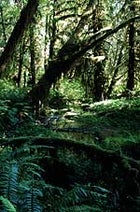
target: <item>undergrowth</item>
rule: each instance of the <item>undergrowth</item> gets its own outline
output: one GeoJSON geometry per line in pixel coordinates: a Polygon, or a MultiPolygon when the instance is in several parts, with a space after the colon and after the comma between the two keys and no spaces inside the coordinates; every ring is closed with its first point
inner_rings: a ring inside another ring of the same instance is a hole
{"type": "MultiPolygon", "coordinates": [[[[114,167],[108,167],[108,161],[104,161],[106,166],[107,170],[103,170],[104,168],[98,160],[99,158],[93,155],[90,159],[80,151],[77,154],[72,148],[60,148],[55,155],[56,148],[52,146],[51,152],[48,146],[32,146],[30,142],[25,145],[16,148],[8,146],[1,145],[0,150],[0,166],[1,170],[0,181],[0,210],[15,211],[52,211],[60,212],[73,211],[106,211],[111,212],[119,209],[117,202],[117,191],[112,188],[114,181],[109,184],[108,180],[109,168],[112,170],[111,179],[116,179],[119,175],[119,182],[116,183],[117,188],[122,186],[122,191],[124,185],[123,180],[124,174],[126,170],[121,172],[117,163],[113,164],[114,167]],[[69,187],[60,187],[60,182],[69,184],[69,187]],[[56,182],[51,184],[49,180],[47,181],[49,174],[51,180],[56,182]],[[45,179],[41,176],[45,171],[45,179]],[[42,168],[44,161],[46,169],[42,168]],[[89,179],[93,183],[88,183],[89,179]],[[104,176],[100,175],[104,172],[104,176]]],[[[24,98],[27,92],[24,88],[19,89],[5,82],[0,82],[1,93],[0,96],[0,134],[1,138],[9,138],[25,136],[30,141],[30,136],[34,137],[38,137],[71,139],[80,142],[94,144],[103,148],[105,154],[108,150],[112,150],[119,155],[123,155],[127,165],[128,163],[126,156],[131,157],[133,162],[133,158],[139,160],[140,126],[140,98],[112,100],[105,101],[98,103],[90,104],[89,111],[85,112],[79,109],[78,105],[77,115],[68,120],[63,113],[60,115],[61,126],[58,121],[52,126],[35,119],[28,104],[24,98]],[[80,134],[78,131],[62,132],[58,131],[60,126],[64,128],[80,130],[80,134]]],[[[139,207],[139,196],[135,196],[133,202],[137,201],[136,205],[139,207]]],[[[136,167],[133,171],[137,171],[136,167]]],[[[55,116],[52,113],[52,118],[55,116]]]]}

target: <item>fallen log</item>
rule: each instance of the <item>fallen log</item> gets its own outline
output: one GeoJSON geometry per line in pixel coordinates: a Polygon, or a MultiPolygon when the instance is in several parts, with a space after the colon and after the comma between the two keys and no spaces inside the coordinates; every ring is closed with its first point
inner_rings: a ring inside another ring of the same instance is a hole
{"type": "Polygon", "coordinates": [[[56,150],[59,148],[64,148],[73,149],[76,153],[80,153],[82,150],[89,158],[93,159],[92,158],[100,161],[100,160],[107,163],[116,163],[121,167],[125,167],[125,169],[131,169],[131,166],[135,168],[140,169],[140,161],[127,156],[122,154],[120,151],[114,151],[101,148],[99,145],[93,144],[89,144],[75,141],[75,140],[64,139],[58,138],[38,137],[34,137],[30,136],[29,137],[25,137],[5,138],[1,138],[0,141],[0,146],[3,147],[9,146],[15,148],[17,148],[23,145],[23,144],[38,145],[46,145],[51,147],[53,146],[56,150]]]}

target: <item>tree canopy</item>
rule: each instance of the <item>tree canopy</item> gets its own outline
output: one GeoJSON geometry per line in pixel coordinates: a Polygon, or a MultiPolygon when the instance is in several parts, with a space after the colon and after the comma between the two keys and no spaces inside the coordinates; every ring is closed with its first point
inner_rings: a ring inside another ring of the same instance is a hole
{"type": "MultiPolygon", "coordinates": [[[[27,70],[32,74],[32,79],[35,85],[35,75],[39,75],[37,69],[44,69],[41,79],[37,79],[36,84],[31,92],[33,100],[33,104],[37,105],[39,101],[44,102],[48,95],[51,87],[54,84],[61,78],[62,74],[67,74],[72,70],[73,72],[76,66],[79,71],[76,71],[79,79],[83,77],[83,82],[87,88],[89,84],[85,82],[88,75],[85,70],[85,77],[81,69],[83,64],[87,63],[85,69],[90,69],[94,70],[90,75],[93,79],[91,83],[92,89],[91,93],[86,95],[95,96],[96,100],[101,100],[110,96],[117,81],[115,78],[117,78],[122,74],[122,78],[126,78],[126,90],[134,91],[134,87],[138,82],[134,83],[134,80],[137,67],[137,59],[138,50],[136,42],[138,36],[137,29],[139,25],[139,18],[138,13],[139,3],[134,1],[132,4],[126,1],[119,3],[114,1],[110,2],[82,2],[72,1],[71,3],[67,2],[61,2],[51,1],[49,2],[41,1],[37,13],[36,12],[39,1],[33,1],[29,0],[26,5],[22,5],[20,1],[12,3],[13,7],[21,7],[20,15],[5,46],[3,46],[4,50],[0,58],[0,66],[1,74],[8,65],[10,61],[12,62],[13,55],[17,51],[17,47],[21,38],[27,44],[30,37],[30,53],[31,61],[28,61],[28,69],[35,69],[33,70],[27,70]],[[111,68],[115,70],[110,70],[109,64],[111,62],[107,53],[110,51],[114,55],[112,59],[115,63],[118,56],[118,62],[111,68]],[[135,48],[135,54],[132,53],[131,48],[127,55],[127,51],[129,47],[135,48]],[[35,46],[38,46],[36,56],[34,50],[35,46]],[[122,43],[121,50],[119,53],[119,43],[122,43]],[[41,54],[43,58],[39,61],[38,55],[41,54]],[[29,28],[34,28],[34,33],[33,30],[29,33],[29,28]],[[122,69],[129,69],[120,74],[122,69]],[[35,43],[34,39],[36,35],[37,40],[35,43]],[[111,76],[110,71],[115,74],[111,76]],[[128,64],[124,62],[128,60],[128,64]],[[97,47],[102,44],[102,47],[97,47]],[[121,61],[123,57],[125,60],[121,61]],[[129,32],[129,26],[131,27],[129,32]],[[118,55],[123,53],[123,55],[118,55]]],[[[2,27],[4,38],[6,33],[5,20],[3,19],[2,27]]],[[[17,57],[23,58],[25,54],[22,49],[17,57]]],[[[4,4],[2,1],[1,6],[1,14],[3,18],[3,10],[4,4]]],[[[22,76],[19,71],[17,74],[19,82],[22,76]]],[[[27,48],[25,43],[21,48],[26,48],[27,48]]],[[[4,75],[7,76],[6,72],[4,75]]]]}

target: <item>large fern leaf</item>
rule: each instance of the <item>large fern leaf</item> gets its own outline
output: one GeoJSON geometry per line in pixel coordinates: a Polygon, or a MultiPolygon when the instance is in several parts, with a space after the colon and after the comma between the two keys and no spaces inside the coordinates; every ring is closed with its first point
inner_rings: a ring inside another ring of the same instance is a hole
{"type": "Polygon", "coordinates": [[[16,208],[14,206],[8,199],[3,197],[4,196],[0,196],[0,201],[2,202],[3,210],[3,211],[8,212],[16,212],[16,208]]]}
{"type": "Polygon", "coordinates": [[[31,187],[27,189],[26,192],[25,198],[24,200],[23,211],[25,211],[25,210],[29,212],[42,212],[43,210],[42,206],[41,205],[38,198],[43,196],[42,192],[39,188],[31,187]]]}
{"type": "Polygon", "coordinates": [[[0,170],[0,193],[12,203],[15,204],[17,204],[18,196],[17,198],[18,186],[19,174],[19,170],[18,163],[15,161],[6,161],[3,166],[0,170]]]}
{"type": "Polygon", "coordinates": [[[52,206],[53,207],[53,211],[60,212],[68,212],[73,210],[74,211],[83,211],[85,210],[81,208],[88,208],[87,212],[88,211],[103,211],[107,209],[108,207],[108,195],[110,192],[109,190],[103,189],[99,187],[94,187],[78,185],[79,186],[76,186],[72,189],[69,191],[64,193],[60,199],[56,200],[52,206]]]}

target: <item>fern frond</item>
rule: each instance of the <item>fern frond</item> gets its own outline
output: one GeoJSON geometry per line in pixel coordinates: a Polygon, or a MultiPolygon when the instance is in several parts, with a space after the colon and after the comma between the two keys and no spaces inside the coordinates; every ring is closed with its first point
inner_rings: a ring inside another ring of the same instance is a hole
{"type": "Polygon", "coordinates": [[[41,190],[37,188],[31,187],[26,192],[25,204],[24,209],[28,209],[29,212],[42,212],[42,210],[43,210],[41,205],[38,199],[38,198],[43,196],[43,194],[41,190]]]}
{"type": "Polygon", "coordinates": [[[84,211],[89,212],[103,212],[103,210],[97,206],[91,206],[85,205],[81,205],[79,206],[73,206],[69,208],[65,209],[65,212],[86,212],[84,211]]]}
{"type": "Polygon", "coordinates": [[[88,205],[84,207],[87,207],[93,205],[91,208],[98,209],[98,211],[102,211],[105,209],[103,208],[108,208],[108,196],[107,196],[109,191],[105,189],[99,188],[101,187],[96,187],[96,189],[88,186],[79,186],[75,186],[75,187],[69,191],[64,193],[53,205],[54,209],[54,211],[58,212],[67,211],[71,211],[73,207],[74,210],[72,211],[77,211],[81,205],[81,209],[83,204],[88,205]],[[100,189],[102,191],[99,193],[100,189]],[[98,189],[98,193],[97,191],[98,189]]]}
{"type": "Polygon", "coordinates": [[[18,165],[16,161],[12,161],[10,162],[6,162],[4,167],[0,170],[0,193],[6,198],[10,201],[15,204],[17,203],[17,198],[18,200],[17,196],[19,175],[19,169],[18,165]]]}
{"type": "Polygon", "coordinates": [[[62,208],[66,208],[73,205],[73,206],[82,202],[83,198],[84,200],[89,196],[88,191],[85,190],[80,187],[76,186],[73,189],[67,192],[65,192],[65,193],[58,201],[57,203],[56,201],[55,208],[59,209],[57,208],[60,208],[60,205],[62,208]]]}
{"type": "Polygon", "coordinates": [[[8,212],[16,212],[16,208],[14,206],[8,199],[3,197],[4,196],[0,196],[0,200],[2,203],[4,210],[6,210],[8,212]]]}

